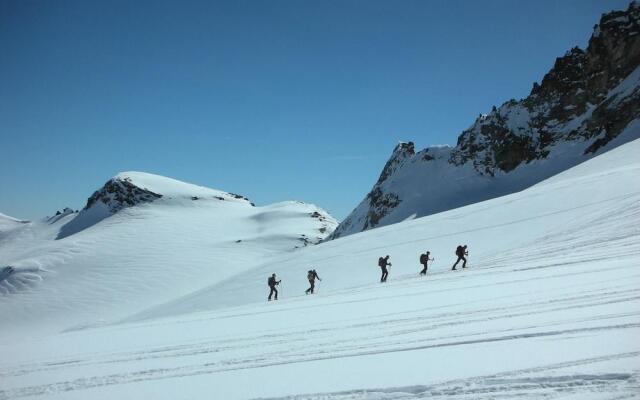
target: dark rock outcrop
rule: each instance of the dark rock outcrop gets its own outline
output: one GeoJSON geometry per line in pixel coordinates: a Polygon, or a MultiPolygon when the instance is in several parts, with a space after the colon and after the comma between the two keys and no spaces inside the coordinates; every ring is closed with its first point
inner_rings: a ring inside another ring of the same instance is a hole
{"type": "MultiPolygon", "coordinates": [[[[412,142],[398,144],[383,169],[378,180],[362,202],[334,231],[332,238],[396,222],[411,216],[421,216],[520,190],[598,153],[640,119],[640,5],[634,1],[624,11],[616,11],[603,15],[596,26],[585,50],[575,47],[557,59],[549,72],[545,74],[540,83],[535,83],[529,95],[521,100],[512,99],[484,114],[479,115],[471,127],[461,133],[454,148],[444,151],[438,148],[428,148],[416,153],[412,142]],[[521,172],[523,166],[556,157],[551,165],[510,180],[503,177],[521,172]],[[426,188],[433,184],[438,188],[437,193],[426,188]],[[570,151],[553,151],[565,145],[570,151]],[[468,182],[475,175],[475,188],[468,182]],[[465,199],[459,200],[464,189],[465,199]],[[501,188],[501,181],[509,181],[501,188]]],[[[625,137],[632,138],[638,135],[639,127],[625,137]]]]}
{"type": "Polygon", "coordinates": [[[511,100],[505,103],[498,109],[494,108],[489,115],[479,117],[472,127],[462,133],[458,139],[457,147],[452,153],[450,161],[458,166],[471,161],[480,173],[493,175],[499,171],[509,172],[521,164],[548,157],[549,148],[560,141],[573,140],[588,140],[598,136],[597,140],[585,148],[585,153],[593,153],[617,136],[629,123],[640,116],[640,92],[628,97],[621,105],[607,95],[640,65],[640,6],[633,1],[627,11],[617,11],[604,15],[594,31],[586,50],[575,47],[556,60],[552,69],[545,75],[540,84],[535,83],[528,97],[519,101],[511,100]],[[568,128],[568,123],[577,119],[584,115],[584,122],[568,128]]]}
{"type": "Polygon", "coordinates": [[[151,202],[162,197],[162,195],[158,194],[137,186],[132,183],[130,178],[116,178],[109,179],[101,189],[93,193],[88,199],[84,210],[88,209],[98,202],[100,202],[107,206],[110,212],[114,213],[126,207],[134,206],[138,204],[151,202]]]}

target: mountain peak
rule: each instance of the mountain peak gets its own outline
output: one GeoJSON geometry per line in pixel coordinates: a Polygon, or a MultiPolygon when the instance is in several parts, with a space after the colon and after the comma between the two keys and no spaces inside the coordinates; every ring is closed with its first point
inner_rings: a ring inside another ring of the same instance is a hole
{"type": "Polygon", "coordinates": [[[126,208],[156,201],[161,199],[178,204],[200,200],[225,201],[245,204],[249,206],[254,206],[246,197],[184,182],[171,178],[144,172],[134,171],[120,172],[109,180],[89,197],[85,206],[76,217],[61,228],[58,239],[64,238],[89,227],[106,218],[126,208]]]}
{"type": "Polygon", "coordinates": [[[415,153],[414,144],[413,142],[399,142],[394,149],[391,156],[385,165],[378,180],[376,184],[377,185],[381,184],[389,176],[394,172],[398,165],[408,158],[412,157],[415,153]]]}
{"type": "Polygon", "coordinates": [[[144,185],[138,186],[133,180],[129,173],[121,173],[112,178],[104,184],[102,188],[95,192],[88,198],[87,203],[83,211],[88,210],[101,202],[106,207],[110,213],[114,213],[123,208],[132,206],[142,203],[151,202],[163,196],[148,189],[144,185]]]}
{"type": "Polygon", "coordinates": [[[535,83],[528,97],[520,100],[512,99],[478,117],[471,126],[460,134],[454,148],[428,148],[416,153],[412,142],[398,144],[383,169],[377,182],[362,201],[333,233],[332,238],[439,212],[519,191],[579,163],[599,153],[640,137],[640,6],[633,1],[626,10],[604,14],[597,25],[586,49],[574,47],[558,58],[539,84],[535,83]]]}

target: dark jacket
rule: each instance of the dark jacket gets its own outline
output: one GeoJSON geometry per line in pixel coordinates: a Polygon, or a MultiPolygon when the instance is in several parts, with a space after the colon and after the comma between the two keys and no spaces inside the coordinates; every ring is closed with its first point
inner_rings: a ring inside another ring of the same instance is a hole
{"type": "Polygon", "coordinates": [[[312,281],[316,279],[321,280],[316,271],[315,270],[311,270],[310,272],[309,270],[307,277],[309,281],[312,281]]]}

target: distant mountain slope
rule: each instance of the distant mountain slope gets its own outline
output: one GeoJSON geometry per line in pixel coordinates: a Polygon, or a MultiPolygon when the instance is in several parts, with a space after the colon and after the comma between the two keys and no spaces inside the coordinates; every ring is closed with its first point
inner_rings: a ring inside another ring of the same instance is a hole
{"type": "Polygon", "coordinates": [[[416,152],[413,143],[399,143],[384,167],[377,182],[365,198],[340,225],[330,238],[334,238],[458,207],[521,190],[598,154],[640,136],[640,5],[633,2],[626,11],[616,11],[604,15],[595,27],[586,51],[575,47],[556,60],[554,67],[547,73],[540,84],[535,83],[528,97],[519,101],[510,100],[486,115],[480,115],[469,129],[460,134],[456,147],[432,147],[416,152]]]}
{"type": "Polygon", "coordinates": [[[138,172],[126,172],[112,178],[89,198],[86,206],[80,213],[64,212],[55,217],[23,224],[8,232],[4,240],[0,240],[0,268],[9,265],[15,267],[16,273],[0,278],[0,318],[5,323],[28,328],[49,322],[55,329],[120,317],[192,292],[262,263],[274,255],[288,252],[322,240],[337,226],[337,221],[323,210],[313,205],[292,201],[257,207],[242,196],[189,184],[165,177],[138,172]]]}

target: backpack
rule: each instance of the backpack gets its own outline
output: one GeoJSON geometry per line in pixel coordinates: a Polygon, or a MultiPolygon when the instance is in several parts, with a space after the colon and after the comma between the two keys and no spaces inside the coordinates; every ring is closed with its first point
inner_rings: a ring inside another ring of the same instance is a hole
{"type": "Polygon", "coordinates": [[[462,246],[458,246],[456,249],[455,255],[460,256],[464,255],[464,248],[462,246]]]}
{"type": "Polygon", "coordinates": [[[308,280],[314,280],[314,275],[313,271],[308,271],[308,275],[307,276],[308,280]]]}
{"type": "Polygon", "coordinates": [[[274,286],[275,284],[275,278],[271,277],[269,277],[268,280],[268,286],[274,286]]]}
{"type": "Polygon", "coordinates": [[[425,254],[421,254],[420,259],[420,264],[426,264],[428,260],[427,255],[425,254]]]}
{"type": "Polygon", "coordinates": [[[381,267],[385,267],[386,265],[385,259],[382,257],[380,257],[378,261],[378,265],[381,267]]]}

